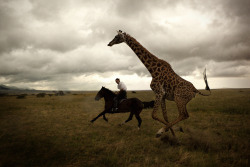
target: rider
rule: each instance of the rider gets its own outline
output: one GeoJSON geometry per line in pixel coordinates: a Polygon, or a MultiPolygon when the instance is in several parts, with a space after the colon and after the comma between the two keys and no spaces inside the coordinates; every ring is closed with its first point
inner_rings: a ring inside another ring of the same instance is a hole
{"type": "Polygon", "coordinates": [[[123,99],[127,99],[127,91],[126,93],[127,88],[125,84],[122,82],[121,82],[119,78],[115,78],[117,79],[115,80],[118,85],[117,86],[118,89],[120,90],[117,95],[115,99],[114,100],[114,107],[113,111],[117,111],[118,109],[117,107],[120,100],[123,99]]]}

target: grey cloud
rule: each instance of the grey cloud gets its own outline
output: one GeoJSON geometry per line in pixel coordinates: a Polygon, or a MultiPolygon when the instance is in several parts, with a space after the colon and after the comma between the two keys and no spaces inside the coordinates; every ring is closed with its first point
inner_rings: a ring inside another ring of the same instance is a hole
{"type": "Polygon", "coordinates": [[[180,0],[174,0],[176,1],[168,0],[156,0],[152,1],[144,0],[125,0],[127,1],[122,0],[118,0],[115,7],[116,11],[117,14],[122,17],[129,18],[134,18],[138,19],[141,17],[149,17],[151,13],[152,9],[156,8],[157,11],[157,8],[162,9],[174,8],[179,4],[180,0]]]}
{"type": "Polygon", "coordinates": [[[210,69],[209,72],[212,77],[249,77],[250,63],[248,62],[242,61],[238,61],[240,62],[230,62],[226,63],[222,62],[216,62],[211,65],[213,68],[210,69]]]}
{"type": "Polygon", "coordinates": [[[5,4],[0,4],[0,18],[1,22],[0,27],[0,53],[2,52],[9,51],[13,48],[23,47],[23,43],[22,41],[24,34],[27,34],[22,30],[23,28],[23,26],[19,19],[16,18],[15,11],[11,8],[9,7],[5,4]]]}
{"type": "Polygon", "coordinates": [[[147,9],[148,6],[146,1],[134,0],[129,0],[125,1],[122,0],[118,1],[116,10],[117,10],[116,12],[122,17],[127,17],[125,18],[132,17],[138,17],[141,12],[146,13],[147,9]]]}
{"type": "MultiPolygon", "coordinates": [[[[1,21],[0,28],[0,75],[13,82],[36,82],[43,81],[52,86],[59,82],[66,82],[65,85],[73,85],[69,80],[75,76],[88,75],[96,73],[103,75],[107,73],[115,71],[125,75],[135,73],[141,76],[149,76],[148,71],[129,47],[124,44],[110,48],[106,46],[111,39],[116,35],[116,30],[121,29],[137,39],[141,44],[158,57],[167,61],[171,64],[174,70],[180,75],[188,76],[192,75],[196,72],[203,71],[206,66],[211,77],[248,76],[249,72],[250,47],[249,12],[249,1],[237,1],[230,0],[201,2],[197,0],[187,1],[173,1],[169,0],[145,1],[132,0],[126,1],[121,0],[115,1],[101,1],[97,0],[91,1],[41,1],[29,0],[30,6],[24,12],[18,11],[6,2],[0,4],[0,17],[1,21]],[[181,24],[177,24],[165,22],[161,25],[153,18],[159,10],[163,11],[168,10],[174,13],[180,6],[188,8],[202,14],[211,16],[212,20],[204,34],[196,34],[188,39],[188,30],[183,30],[181,24]],[[62,16],[70,9],[75,9],[76,11],[83,10],[79,18],[79,22],[84,22],[83,27],[75,27],[62,21],[62,16]],[[186,31],[187,35],[179,31],[186,31]]],[[[62,88],[64,86],[58,83],[58,87],[62,88]]]]}
{"type": "Polygon", "coordinates": [[[112,53],[110,48],[105,45],[104,47],[109,49],[104,52],[96,52],[94,47],[87,47],[79,48],[78,50],[70,52],[58,54],[59,53],[48,50],[36,50],[36,48],[32,48],[27,50],[21,50],[12,52],[8,54],[5,54],[0,57],[1,64],[0,69],[0,75],[12,82],[27,82],[31,82],[47,80],[52,80],[58,75],[70,75],[74,76],[86,74],[101,73],[112,71],[121,71],[124,73],[132,73],[128,71],[128,67],[136,66],[136,63],[131,63],[131,59],[126,56],[122,55],[121,56],[117,55],[117,59],[112,59],[115,57],[112,53]]]}
{"type": "Polygon", "coordinates": [[[61,0],[48,1],[46,0],[39,1],[35,0],[29,0],[32,6],[32,8],[30,12],[39,20],[47,21],[51,21],[60,19],[60,13],[63,9],[69,5],[69,1],[61,0]]]}
{"type": "Polygon", "coordinates": [[[20,27],[20,25],[21,25],[19,20],[16,20],[14,15],[13,14],[14,10],[5,4],[4,3],[0,3],[0,16],[1,20],[0,29],[3,30],[7,30],[12,29],[16,27],[20,27]]]}
{"type": "Polygon", "coordinates": [[[236,1],[232,0],[225,0],[223,5],[225,9],[226,13],[228,17],[241,17],[242,19],[242,16],[245,20],[247,17],[249,21],[249,16],[250,12],[249,10],[250,6],[250,2],[247,0],[240,0],[236,1]]]}
{"type": "Polygon", "coordinates": [[[18,2],[13,4],[17,5],[11,8],[8,4],[2,3],[1,6],[0,15],[1,23],[0,27],[1,29],[0,33],[1,37],[0,44],[0,53],[9,52],[16,49],[23,48],[30,46],[36,47],[38,49],[47,49],[54,50],[60,52],[66,52],[74,49],[83,44],[84,42],[83,36],[82,36],[72,28],[68,25],[63,25],[60,21],[60,8],[65,8],[68,4],[61,5],[62,1],[55,1],[51,2],[45,1],[32,1],[31,6],[34,5],[32,9],[21,13],[18,8],[18,2]],[[38,12],[39,14],[34,14],[34,12],[38,12]],[[36,15],[38,17],[33,17],[32,15],[36,15]],[[57,25],[59,23],[62,25],[57,25]],[[34,24],[40,25],[38,26],[34,24]]]}

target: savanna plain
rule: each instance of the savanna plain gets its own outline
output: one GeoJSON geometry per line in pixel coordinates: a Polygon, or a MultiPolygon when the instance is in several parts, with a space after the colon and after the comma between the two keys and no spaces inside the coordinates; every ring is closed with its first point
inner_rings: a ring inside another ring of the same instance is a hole
{"type": "MultiPolygon", "coordinates": [[[[167,132],[159,138],[155,137],[156,132],[163,126],[159,123],[151,118],[152,109],[143,109],[141,114],[142,122],[141,129],[137,130],[137,122],[136,118],[124,125],[120,126],[128,117],[130,113],[114,114],[107,114],[108,123],[104,121],[101,117],[92,124],[89,122],[104,109],[104,100],[97,101],[93,100],[97,92],[86,92],[76,93],[72,92],[63,96],[51,96],[39,97],[30,94],[23,98],[18,98],[15,96],[0,96],[0,167],[19,166],[61,166],[65,167],[78,166],[89,167],[87,166],[110,167],[139,167],[143,166],[147,167],[190,166],[249,166],[250,148],[249,150],[250,132],[250,89],[222,89],[220,90],[212,90],[212,95],[208,97],[197,95],[187,106],[190,118],[177,124],[182,128],[184,132],[176,131],[176,138],[172,137],[171,133],[167,132]]],[[[136,97],[143,101],[149,101],[154,100],[154,95],[152,91],[137,91],[136,93],[128,92],[128,98],[136,97]]],[[[174,102],[167,101],[167,110],[170,121],[174,120],[178,115],[177,107],[174,102]]],[[[162,117],[161,109],[157,115],[162,117]]]]}

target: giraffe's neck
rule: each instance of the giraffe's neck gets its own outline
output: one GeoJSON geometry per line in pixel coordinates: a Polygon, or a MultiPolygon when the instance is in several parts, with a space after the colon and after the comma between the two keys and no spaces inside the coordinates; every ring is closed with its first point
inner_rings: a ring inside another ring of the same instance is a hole
{"type": "Polygon", "coordinates": [[[159,59],[155,56],[152,54],[145,48],[134,38],[127,34],[126,33],[125,37],[127,45],[131,48],[138,57],[148,70],[151,74],[153,76],[155,71],[153,67],[156,66],[157,63],[159,63],[159,59]]]}

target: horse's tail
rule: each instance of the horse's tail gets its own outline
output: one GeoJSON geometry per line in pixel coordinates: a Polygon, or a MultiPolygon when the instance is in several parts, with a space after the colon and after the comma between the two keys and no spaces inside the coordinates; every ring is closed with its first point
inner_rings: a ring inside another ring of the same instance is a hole
{"type": "Polygon", "coordinates": [[[143,109],[152,108],[154,107],[154,101],[150,101],[148,102],[142,102],[143,104],[143,109]]]}
{"type": "Polygon", "coordinates": [[[205,90],[208,90],[210,94],[204,94],[198,90],[196,90],[196,94],[197,93],[203,96],[210,96],[211,95],[211,91],[208,85],[208,83],[206,73],[206,67],[203,73],[203,75],[204,81],[206,85],[205,90]]]}

